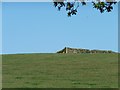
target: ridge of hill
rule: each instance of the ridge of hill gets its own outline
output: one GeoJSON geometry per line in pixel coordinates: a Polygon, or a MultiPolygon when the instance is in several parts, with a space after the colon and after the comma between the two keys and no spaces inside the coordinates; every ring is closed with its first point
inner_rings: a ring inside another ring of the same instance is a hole
{"type": "Polygon", "coordinates": [[[114,53],[109,53],[101,54],[103,53],[97,54],[76,54],[70,53],[66,54],[50,53],[48,54],[20,54],[6,55],[2,55],[2,87],[5,88],[118,88],[118,54],[114,53]]]}

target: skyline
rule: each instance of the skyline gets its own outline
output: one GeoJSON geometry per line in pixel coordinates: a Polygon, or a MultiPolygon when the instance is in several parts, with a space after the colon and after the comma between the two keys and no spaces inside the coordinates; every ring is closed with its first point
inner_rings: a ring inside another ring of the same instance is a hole
{"type": "Polygon", "coordinates": [[[93,8],[92,7],[90,3],[89,4],[88,2],[86,6],[80,6],[80,7],[76,16],[68,17],[67,16],[66,12],[63,8],[60,12],[54,7],[52,3],[38,2],[40,3],[30,3],[26,2],[22,3],[11,3],[7,2],[2,4],[2,12],[3,18],[2,16],[3,31],[2,38],[3,36],[2,42],[3,40],[2,46],[3,44],[3,54],[25,53],[54,53],[64,48],[65,47],[82,48],[89,49],[94,49],[107,50],[118,51],[118,4],[114,5],[114,9],[109,13],[106,12],[102,14],[97,10],[93,8]]]}

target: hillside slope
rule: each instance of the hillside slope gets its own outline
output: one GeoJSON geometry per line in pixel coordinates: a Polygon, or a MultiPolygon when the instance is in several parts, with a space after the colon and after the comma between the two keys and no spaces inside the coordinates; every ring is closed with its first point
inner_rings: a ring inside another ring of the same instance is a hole
{"type": "Polygon", "coordinates": [[[113,88],[118,87],[118,55],[116,54],[17,54],[15,55],[3,55],[2,59],[3,61],[3,88],[113,88]]]}

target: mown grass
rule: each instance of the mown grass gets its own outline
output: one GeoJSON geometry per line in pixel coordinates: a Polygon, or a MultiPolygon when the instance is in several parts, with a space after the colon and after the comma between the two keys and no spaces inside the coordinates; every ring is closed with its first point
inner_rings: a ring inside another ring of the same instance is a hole
{"type": "Polygon", "coordinates": [[[2,82],[3,88],[117,88],[118,86],[118,55],[116,54],[18,54],[14,55],[2,55],[2,60],[3,78],[2,82]]]}

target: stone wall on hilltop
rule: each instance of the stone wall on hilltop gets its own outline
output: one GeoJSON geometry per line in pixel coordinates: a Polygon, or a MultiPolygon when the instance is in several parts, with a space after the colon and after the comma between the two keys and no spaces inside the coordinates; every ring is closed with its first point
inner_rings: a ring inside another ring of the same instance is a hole
{"type": "Polygon", "coordinates": [[[93,50],[85,49],[81,49],[73,48],[65,47],[65,48],[57,52],[58,53],[115,53],[113,51],[109,50],[93,50]]]}

